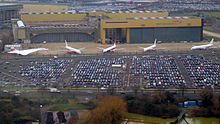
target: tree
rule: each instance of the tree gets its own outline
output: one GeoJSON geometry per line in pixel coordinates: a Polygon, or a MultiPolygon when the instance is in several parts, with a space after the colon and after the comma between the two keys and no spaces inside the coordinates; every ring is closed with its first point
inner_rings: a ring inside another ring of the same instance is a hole
{"type": "Polygon", "coordinates": [[[4,30],[1,32],[0,33],[2,33],[2,40],[3,44],[7,44],[12,43],[14,39],[13,40],[13,35],[12,31],[5,29],[7,30],[4,30]]]}
{"type": "Polygon", "coordinates": [[[164,91],[157,91],[159,92],[154,92],[152,99],[153,97],[153,103],[156,104],[167,103],[166,100],[166,96],[164,91]]]}
{"type": "Polygon", "coordinates": [[[140,89],[140,87],[136,85],[133,87],[132,88],[133,92],[136,97],[138,93],[138,92],[140,89]]]}
{"type": "Polygon", "coordinates": [[[57,114],[59,121],[59,123],[63,123],[66,122],[65,116],[64,113],[65,112],[59,111],[57,114]]]}
{"type": "Polygon", "coordinates": [[[54,124],[53,115],[53,113],[51,112],[47,112],[47,117],[46,124],[54,124]]]}
{"type": "Polygon", "coordinates": [[[107,93],[110,95],[114,95],[115,93],[116,92],[114,87],[110,87],[107,89],[107,93]]]}
{"type": "Polygon", "coordinates": [[[213,103],[212,110],[211,110],[214,116],[219,117],[220,117],[220,103],[219,99],[215,98],[217,99],[214,99],[213,103]]]}
{"type": "Polygon", "coordinates": [[[205,107],[211,106],[213,103],[212,104],[213,95],[211,90],[210,89],[206,89],[202,91],[200,95],[204,108],[205,107]]]}
{"type": "Polygon", "coordinates": [[[94,109],[85,114],[85,119],[84,123],[87,124],[120,124],[122,122],[126,115],[127,111],[127,106],[126,102],[122,99],[116,96],[106,96],[108,97],[103,97],[100,101],[99,105],[94,109]]]}
{"type": "Polygon", "coordinates": [[[174,103],[175,101],[174,95],[172,94],[168,91],[165,92],[167,102],[169,102],[174,103]]]}
{"type": "Polygon", "coordinates": [[[78,124],[79,117],[78,116],[77,112],[72,112],[71,115],[70,119],[65,123],[67,124],[78,124]]]}

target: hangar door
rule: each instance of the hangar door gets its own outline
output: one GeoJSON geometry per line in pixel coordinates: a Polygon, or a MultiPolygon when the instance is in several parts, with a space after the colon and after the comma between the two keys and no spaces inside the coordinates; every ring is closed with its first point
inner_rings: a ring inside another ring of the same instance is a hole
{"type": "Polygon", "coordinates": [[[130,39],[131,43],[152,43],[154,40],[154,28],[131,28],[130,31],[130,39]]]}
{"type": "Polygon", "coordinates": [[[86,33],[76,32],[71,33],[67,32],[69,33],[50,33],[40,34],[35,36],[31,38],[31,42],[34,43],[42,43],[43,41],[52,42],[64,42],[62,41],[67,40],[69,42],[85,42],[94,41],[94,35],[90,35],[86,33]]]}
{"type": "Polygon", "coordinates": [[[154,43],[152,42],[156,39],[159,40],[163,42],[171,42],[188,41],[201,41],[202,39],[202,27],[170,27],[166,28],[166,27],[164,28],[131,28],[130,31],[130,39],[131,43],[154,43]]]}

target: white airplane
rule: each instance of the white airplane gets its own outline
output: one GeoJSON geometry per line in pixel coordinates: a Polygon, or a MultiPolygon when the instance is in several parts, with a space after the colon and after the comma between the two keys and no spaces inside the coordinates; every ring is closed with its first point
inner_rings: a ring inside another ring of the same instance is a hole
{"type": "Polygon", "coordinates": [[[69,46],[68,45],[66,39],[65,41],[66,47],[65,48],[69,50],[68,53],[71,54],[73,52],[79,54],[81,54],[81,50],[85,49],[86,48],[81,48],[79,49],[73,48],[69,46]]]}
{"type": "MultiPolygon", "coordinates": [[[[112,52],[113,53],[115,52],[115,50],[120,50],[120,49],[116,49],[117,46],[116,46],[116,41],[114,42],[113,46],[111,46],[107,48],[100,48],[100,47],[96,47],[102,50],[103,53],[112,52]]],[[[122,48],[121,49],[122,49],[122,48]]]]}
{"type": "Polygon", "coordinates": [[[156,46],[157,39],[155,39],[154,44],[151,46],[145,48],[141,47],[139,48],[142,48],[144,52],[151,50],[153,51],[157,50],[156,49],[155,50],[156,46]]]}
{"type": "Polygon", "coordinates": [[[17,50],[13,48],[12,47],[10,52],[7,53],[10,53],[15,54],[13,53],[20,55],[25,56],[31,53],[44,50],[49,50],[45,48],[38,48],[23,50],[17,50]]]}
{"type": "Polygon", "coordinates": [[[191,48],[191,50],[200,49],[206,50],[208,48],[212,46],[213,46],[214,39],[212,37],[212,39],[209,44],[204,45],[194,46],[191,48]]]}

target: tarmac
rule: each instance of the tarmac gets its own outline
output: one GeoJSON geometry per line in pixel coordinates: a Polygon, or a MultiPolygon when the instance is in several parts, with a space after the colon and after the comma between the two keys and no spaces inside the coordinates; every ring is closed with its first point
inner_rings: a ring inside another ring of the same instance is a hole
{"type": "MultiPolygon", "coordinates": [[[[42,48],[47,48],[50,50],[46,51],[40,51],[32,54],[39,55],[37,54],[44,55],[58,55],[67,54],[68,50],[65,49],[65,43],[59,42],[56,43],[50,43],[42,44],[44,43],[38,44],[23,44],[23,49],[33,48],[44,47],[42,48]]],[[[208,41],[202,41],[204,42],[199,42],[193,43],[189,42],[185,43],[163,43],[157,44],[157,46],[156,50],[159,51],[166,51],[164,52],[171,51],[190,51],[191,47],[194,46],[207,44],[210,42],[208,41]]],[[[102,50],[98,49],[97,47],[107,48],[108,47],[113,45],[111,44],[103,45],[99,43],[89,42],[69,42],[68,45],[74,48],[86,48],[81,51],[84,54],[97,54],[102,53],[102,50]]],[[[114,52],[121,53],[143,53],[143,49],[139,48],[140,47],[148,47],[152,45],[153,45],[153,41],[152,44],[117,44],[117,49],[121,49],[114,52]]],[[[214,42],[214,48],[220,49],[220,42],[214,42]]],[[[148,52],[144,53],[147,54],[148,52]]]]}

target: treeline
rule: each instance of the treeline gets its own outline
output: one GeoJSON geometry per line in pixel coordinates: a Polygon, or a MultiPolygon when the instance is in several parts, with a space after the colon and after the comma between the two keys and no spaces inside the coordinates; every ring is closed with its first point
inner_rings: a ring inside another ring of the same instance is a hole
{"type": "Polygon", "coordinates": [[[96,100],[98,101],[94,101],[95,104],[94,109],[88,111],[84,113],[84,119],[83,124],[121,124],[124,120],[126,117],[127,110],[127,106],[126,102],[122,99],[116,96],[103,96],[105,97],[100,97],[96,100]]]}
{"type": "Polygon", "coordinates": [[[8,124],[21,123],[25,123],[29,121],[35,121],[40,119],[40,113],[39,104],[31,101],[25,98],[22,98],[14,96],[11,98],[2,98],[4,99],[0,101],[0,124],[8,124]]]}
{"type": "Polygon", "coordinates": [[[213,94],[212,90],[208,89],[206,89],[202,91],[200,95],[202,101],[202,105],[203,104],[201,108],[193,110],[192,112],[192,116],[196,116],[209,117],[220,117],[220,97],[216,95],[218,94],[213,94]]]}
{"type": "Polygon", "coordinates": [[[171,93],[163,91],[159,92],[157,92],[149,96],[144,95],[138,96],[133,96],[129,95],[124,98],[127,103],[128,108],[128,112],[140,114],[152,116],[163,117],[176,117],[179,115],[180,111],[180,110],[177,105],[177,101],[171,93]]]}

